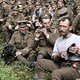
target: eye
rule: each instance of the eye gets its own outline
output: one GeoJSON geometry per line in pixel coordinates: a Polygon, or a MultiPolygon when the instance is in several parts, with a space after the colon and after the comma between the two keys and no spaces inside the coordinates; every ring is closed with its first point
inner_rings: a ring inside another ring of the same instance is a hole
{"type": "Polygon", "coordinates": [[[68,26],[60,25],[58,26],[61,27],[66,27],[68,26]]]}
{"type": "Polygon", "coordinates": [[[21,23],[17,23],[20,25],[21,25],[21,23]]]}
{"type": "Polygon", "coordinates": [[[23,22],[23,25],[27,24],[25,23],[27,22],[23,22]]]}

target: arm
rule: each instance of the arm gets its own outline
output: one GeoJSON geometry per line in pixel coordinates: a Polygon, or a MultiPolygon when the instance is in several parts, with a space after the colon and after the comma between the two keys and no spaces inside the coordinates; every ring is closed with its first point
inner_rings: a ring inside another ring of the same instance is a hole
{"type": "Polygon", "coordinates": [[[15,34],[14,32],[8,44],[14,46],[15,42],[15,34]]]}
{"type": "Polygon", "coordinates": [[[36,48],[35,42],[34,39],[34,35],[30,34],[29,35],[29,36],[27,40],[27,46],[23,49],[21,50],[21,54],[24,55],[28,54],[28,53],[36,48]]]}
{"type": "Polygon", "coordinates": [[[59,36],[59,33],[57,29],[56,28],[52,30],[50,34],[49,32],[49,38],[47,38],[47,40],[50,44],[54,45],[54,44],[56,40],[59,36]]]}

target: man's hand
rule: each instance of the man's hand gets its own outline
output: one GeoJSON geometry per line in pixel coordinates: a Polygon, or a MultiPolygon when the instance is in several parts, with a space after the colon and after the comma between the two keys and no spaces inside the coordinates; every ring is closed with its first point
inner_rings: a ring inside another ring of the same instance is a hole
{"type": "Polygon", "coordinates": [[[75,43],[74,45],[72,44],[69,48],[69,52],[73,53],[77,53],[78,55],[78,51],[79,49],[75,43]]]}
{"type": "Polygon", "coordinates": [[[36,29],[35,34],[35,40],[39,40],[40,35],[41,35],[38,29],[37,31],[36,29]]]}
{"type": "Polygon", "coordinates": [[[62,58],[63,58],[67,59],[68,57],[67,52],[65,51],[61,51],[63,52],[59,52],[59,56],[62,58]]]}
{"type": "Polygon", "coordinates": [[[43,32],[47,39],[48,37],[49,39],[49,35],[46,28],[44,28],[39,31],[43,32]]]}

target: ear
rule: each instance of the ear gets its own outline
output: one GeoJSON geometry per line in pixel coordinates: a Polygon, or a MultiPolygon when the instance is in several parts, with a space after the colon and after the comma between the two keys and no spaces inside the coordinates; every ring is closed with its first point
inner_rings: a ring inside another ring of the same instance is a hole
{"type": "Polygon", "coordinates": [[[72,26],[70,26],[69,31],[73,30],[72,29],[72,26]]]}

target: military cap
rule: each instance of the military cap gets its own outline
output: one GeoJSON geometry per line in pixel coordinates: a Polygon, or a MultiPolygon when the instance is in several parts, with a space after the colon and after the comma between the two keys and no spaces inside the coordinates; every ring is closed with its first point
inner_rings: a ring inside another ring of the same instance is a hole
{"type": "Polygon", "coordinates": [[[41,15],[41,19],[48,19],[46,18],[51,19],[51,15],[49,13],[45,13],[41,15]]]}
{"type": "Polygon", "coordinates": [[[40,3],[38,2],[35,3],[36,6],[40,6],[40,3]]]}
{"type": "Polygon", "coordinates": [[[58,11],[58,20],[57,18],[58,21],[62,19],[64,17],[69,17],[68,10],[66,7],[64,7],[58,11]]]}
{"type": "Polygon", "coordinates": [[[60,15],[64,14],[68,12],[68,9],[65,7],[62,8],[58,11],[58,15],[60,15]]]}
{"type": "Polygon", "coordinates": [[[17,21],[17,24],[21,27],[28,27],[27,24],[32,24],[27,20],[19,20],[21,21],[17,21]]]}

